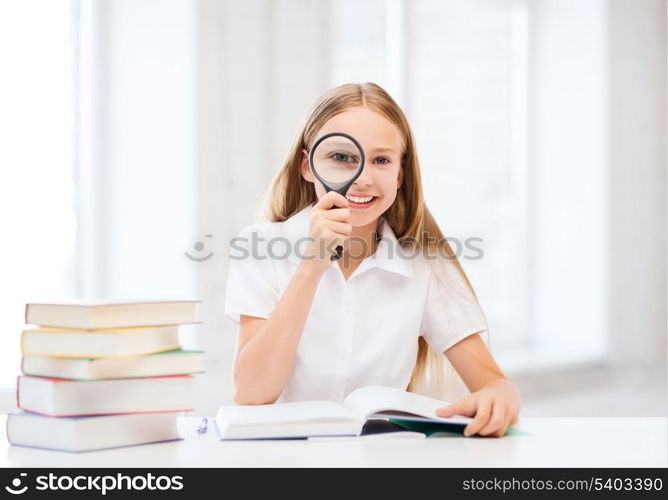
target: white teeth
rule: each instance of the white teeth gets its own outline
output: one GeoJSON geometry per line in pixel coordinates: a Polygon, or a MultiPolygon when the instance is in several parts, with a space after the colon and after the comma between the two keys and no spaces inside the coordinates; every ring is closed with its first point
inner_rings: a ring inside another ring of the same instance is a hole
{"type": "Polygon", "coordinates": [[[348,196],[346,196],[347,199],[355,203],[366,203],[372,200],[374,196],[366,197],[348,196]]]}

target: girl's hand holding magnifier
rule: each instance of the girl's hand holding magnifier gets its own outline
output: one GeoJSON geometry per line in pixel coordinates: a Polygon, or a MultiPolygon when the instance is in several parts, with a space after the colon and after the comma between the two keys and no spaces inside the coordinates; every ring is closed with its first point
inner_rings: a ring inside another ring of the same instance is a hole
{"type": "MultiPolygon", "coordinates": [[[[345,196],[349,188],[362,172],[365,162],[365,155],[359,142],[348,134],[336,132],[323,135],[316,140],[309,153],[309,167],[313,175],[319,180],[327,194],[321,198],[315,206],[316,210],[314,217],[317,223],[324,217],[329,221],[324,230],[317,225],[318,236],[331,239],[342,236],[349,237],[351,233],[351,228],[339,226],[333,223],[346,223],[350,227],[350,220],[349,203],[345,196]],[[330,209],[335,206],[339,208],[333,210],[347,209],[346,220],[342,219],[340,215],[330,218],[323,215],[318,216],[316,211],[330,209]],[[332,230],[327,234],[326,229],[332,230]]],[[[331,261],[341,259],[343,247],[339,244],[329,255],[331,261]]],[[[326,252],[320,251],[317,256],[318,260],[326,257],[326,252]]],[[[325,262],[319,262],[325,270],[328,266],[324,266],[325,262]]],[[[312,220],[311,232],[314,231],[312,220]]]]}
{"type": "Polygon", "coordinates": [[[311,216],[308,242],[305,246],[302,257],[302,266],[323,273],[332,266],[332,255],[335,251],[336,246],[345,246],[346,241],[352,233],[351,217],[348,200],[340,194],[334,191],[330,191],[323,196],[314,206],[311,216]]]}

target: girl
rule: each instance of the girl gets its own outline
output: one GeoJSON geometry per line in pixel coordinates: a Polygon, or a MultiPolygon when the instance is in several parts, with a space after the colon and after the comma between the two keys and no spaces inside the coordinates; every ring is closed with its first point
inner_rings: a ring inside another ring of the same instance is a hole
{"type": "Polygon", "coordinates": [[[518,418],[521,400],[517,390],[498,368],[481,336],[488,333],[486,320],[466,275],[425,204],[413,136],[402,110],[383,89],[374,83],[340,85],[321,96],[305,118],[285,164],[273,181],[264,206],[268,221],[243,228],[233,245],[244,256],[231,255],[225,308],[227,316],[239,324],[234,365],[235,404],[259,404],[311,399],[343,399],[351,390],[368,385],[383,385],[451,400],[459,380],[471,393],[438,410],[438,416],[466,415],[473,417],[464,434],[501,437],[518,418]],[[317,138],[332,131],[346,133],[357,139],[365,153],[365,167],[344,197],[332,191],[327,193],[309,169],[308,154],[317,138]],[[331,255],[337,244],[343,246],[343,258],[332,262],[331,255]]]}

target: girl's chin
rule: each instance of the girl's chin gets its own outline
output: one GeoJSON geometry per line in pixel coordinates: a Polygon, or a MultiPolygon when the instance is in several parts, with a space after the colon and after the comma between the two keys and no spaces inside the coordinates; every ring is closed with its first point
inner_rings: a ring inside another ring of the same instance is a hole
{"type": "Polygon", "coordinates": [[[351,225],[354,227],[362,227],[374,222],[378,220],[378,215],[374,214],[359,214],[351,213],[351,225]]]}

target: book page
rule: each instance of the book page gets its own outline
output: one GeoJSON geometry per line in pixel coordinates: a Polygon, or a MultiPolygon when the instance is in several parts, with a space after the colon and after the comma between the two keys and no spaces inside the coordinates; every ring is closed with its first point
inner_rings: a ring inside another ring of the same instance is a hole
{"type": "Polygon", "coordinates": [[[467,423],[472,420],[470,417],[458,416],[447,418],[437,417],[436,409],[447,405],[449,403],[442,401],[390,387],[376,386],[368,386],[353,391],[345,398],[344,403],[350,410],[361,418],[378,417],[416,418],[420,420],[428,419],[434,421],[457,423],[467,423]]]}
{"type": "Polygon", "coordinates": [[[217,417],[232,424],[257,425],[267,425],[290,422],[289,423],[309,421],[334,421],[361,420],[345,407],[333,401],[300,401],[277,404],[257,405],[241,405],[220,407],[217,417]]]}

